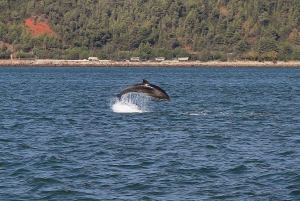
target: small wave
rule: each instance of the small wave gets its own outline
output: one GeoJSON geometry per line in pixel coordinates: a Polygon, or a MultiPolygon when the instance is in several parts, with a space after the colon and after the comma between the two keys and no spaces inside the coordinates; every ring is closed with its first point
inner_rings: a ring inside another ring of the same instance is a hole
{"type": "Polygon", "coordinates": [[[238,174],[241,173],[245,172],[247,169],[247,167],[243,165],[240,165],[238,166],[230,169],[227,171],[238,174]]]}
{"type": "Polygon", "coordinates": [[[193,113],[189,113],[189,115],[194,116],[199,116],[201,114],[199,113],[195,113],[191,112],[193,113]]]}
{"type": "Polygon", "coordinates": [[[202,111],[190,111],[189,110],[188,115],[193,116],[200,116],[201,115],[202,116],[212,114],[213,112],[208,110],[204,110],[202,111]]]}
{"type": "Polygon", "coordinates": [[[129,103],[126,103],[126,104],[122,102],[117,102],[111,106],[112,110],[117,113],[142,113],[143,111],[139,109],[137,105],[129,103]]]}
{"type": "Polygon", "coordinates": [[[127,94],[123,95],[121,100],[118,100],[116,97],[111,103],[111,109],[116,113],[138,113],[149,112],[148,105],[148,101],[149,103],[150,99],[149,97],[142,94],[132,93],[127,94]]]}

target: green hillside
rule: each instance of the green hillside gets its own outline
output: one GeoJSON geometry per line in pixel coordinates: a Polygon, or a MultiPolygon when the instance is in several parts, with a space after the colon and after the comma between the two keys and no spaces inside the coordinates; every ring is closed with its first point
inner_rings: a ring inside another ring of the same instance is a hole
{"type": "Polygon", "coordinates": [[[29,57],[33,54],[39,58],[70,59],[83,59],[89,56],[97,56],[101,59],[125,59],[131,56],[138,56],[149,59],[162,55],[168,59],[185,56],[203,61],[212,60],[225,60],[229,58],[255,60],[300,60],[300,0],[295,0],[158,0],[30,0],[26,1],[20,0],[0,0],[0,41],[13,45],[9,49],[4,44],[0,50],[0,58],[7,58],[7,52],[12,51],[16,55],[23,57],[29,57]],[[44,34],[37,36],[32,36],[24,23],[27,18],[35,19],[35,23],[46,22],[56,34],[44,34]]]}

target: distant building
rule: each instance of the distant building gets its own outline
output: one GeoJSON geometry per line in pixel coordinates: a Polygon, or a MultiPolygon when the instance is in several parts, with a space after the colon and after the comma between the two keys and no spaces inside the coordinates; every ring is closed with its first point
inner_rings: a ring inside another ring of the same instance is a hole
{"type": "Polygon", "coordinates": [[[160,62],[165,61],[165,57],[157,57],[156,56],[155,61],[160,62]]]}
{"type": "Polygon", "coordinates": [[[189,57],[180,57],[179,56],[178,61],[188,61],[189,59],[189,57]]]}
{"type": "Polygon", "coordinates": [[[139,62],[140,61],[140,57],[131,57],[130,60],[132,62],[139,62]]]}
{"type": "Polygon", "coordinates": [[[96,57],[89,57],[88,60],[91,61],[98,61],[100,60],[96,57]]]}

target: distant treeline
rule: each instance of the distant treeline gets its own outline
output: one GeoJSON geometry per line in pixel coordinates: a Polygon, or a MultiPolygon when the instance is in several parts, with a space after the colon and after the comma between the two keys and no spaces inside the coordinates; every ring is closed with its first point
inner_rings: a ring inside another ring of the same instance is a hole
{"type": "MultiPolygon", "coordinates": [[[[161,56],[171,59],[175,57],[184,57],[188,56],[192,59],[204,61],[213,60],[243,59],[252,60],[300,60],[300,0],[294,0],[157,0],[45,0],[16,0],[12,1],[6,0],[0,0],[0,41],[13,45],[12,53],[28,57],[32,55],[39,58],[68,59],[83,59],[93,55],[101,59],[127,59],[133,56],[149,59],[161,56]],[[26,18],[34,19],[36,23],[46,20],[56,35],[43,34],[34,38],[24,24],[26,18]]],[[[1,50],[0,58],[6,57],[8,49],[0,46],[1,50]]]]}

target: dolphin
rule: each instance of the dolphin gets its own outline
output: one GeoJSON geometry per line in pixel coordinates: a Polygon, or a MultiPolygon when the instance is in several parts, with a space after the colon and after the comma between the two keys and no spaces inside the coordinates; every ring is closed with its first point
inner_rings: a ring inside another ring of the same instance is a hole
{"type": "Polygon", "coordinates": [[[120,100],[122,96],[122,95],[133,92],[140,93],[150,96],[154,97],[154,101],[156,101],[160,99],[164,99],[170,101],[170,99],[168,95],[164,90],[157,86],[149,83],[146,79],[142,79],[142,83],[133,85],[126,88],[118,94],[117,95],[116,97],[120,100]]]}

